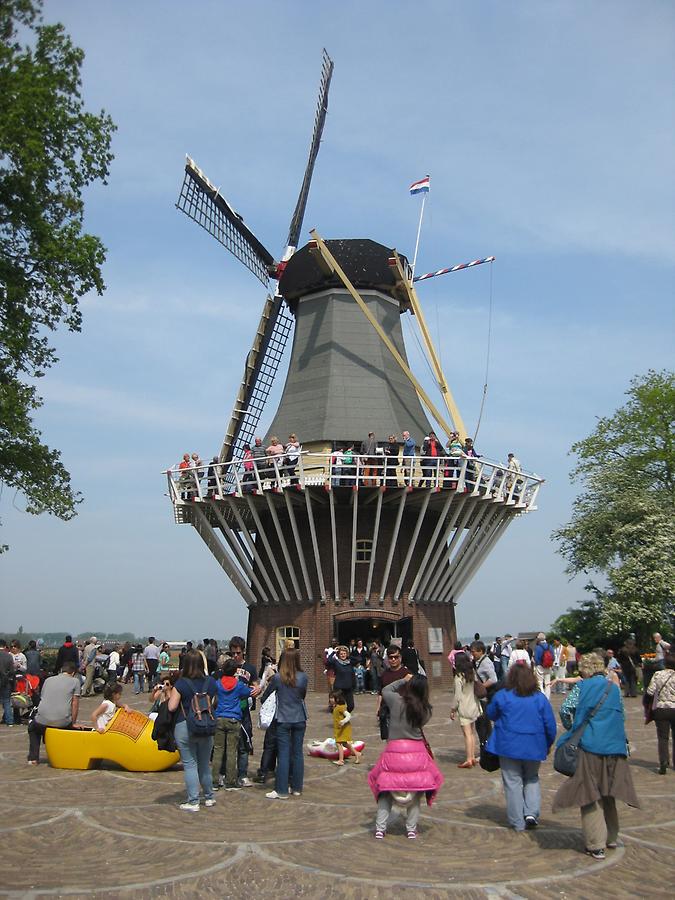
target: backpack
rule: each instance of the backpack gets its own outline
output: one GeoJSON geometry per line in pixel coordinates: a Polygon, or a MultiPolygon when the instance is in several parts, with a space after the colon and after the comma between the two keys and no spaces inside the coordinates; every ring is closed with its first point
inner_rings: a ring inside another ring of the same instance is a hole
{"type": "Polygon", "coordinates": [[[553,653],[548,645],[543,651],[540,665],[543,668],[548,669],[552,668],[554,661],[554,657],[553,653]]]}
{"type": "MultiPolygon", "coordinates": [[[[215,734],[217,725],[213,710],[213,701],[209,694],[203,691],[195,692],[187,709],[181,704],[185,718],[189,734],[195,737],[209,737],[215,734]]],[[[201,686],[205,688],[207,683],[206,678],[201,686]]]]}

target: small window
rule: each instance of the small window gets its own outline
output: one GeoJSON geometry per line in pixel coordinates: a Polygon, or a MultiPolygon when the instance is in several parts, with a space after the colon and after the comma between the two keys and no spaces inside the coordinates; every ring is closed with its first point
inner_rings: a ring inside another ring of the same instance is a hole
{"type": "Polygon", "coordinates": [[[373,542],[372,540],[364,539],[356,540],[356,563],[369,563],[371,559],[373,542]]]}
{"type": "Polygon", "coordinates": [[[286,646],[286,641],[291,640],[293,641],[295,649],[299,649],[300,641],[300,629],[295,626],[283,626],[276,629],[278,657],[282,653],[286,646]]]}

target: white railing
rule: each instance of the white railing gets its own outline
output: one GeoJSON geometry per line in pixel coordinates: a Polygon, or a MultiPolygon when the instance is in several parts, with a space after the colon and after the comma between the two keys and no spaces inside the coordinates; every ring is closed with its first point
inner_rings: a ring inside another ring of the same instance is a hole
{"type": "Polygon", "coordinates": [[[539,489],[545,480],[537,475],[510,470],[506,464],[482,458],[453,457],[383,456],[366,457],[354,454],[349,464],[334,455],[302,451],[295,464],[282,456],[264,457],[220,463],[203,464],[182,469],[176,466],[162,473],[167,477],[169,496],[175,505],[236,496],[295,488],[302,491],[305,487],[346,488],[384,487],[389,489],[412,488],[427,488],[435,491],[450,490],[470,495],[487,497],[528,510],[534,510],[539,489]]]}

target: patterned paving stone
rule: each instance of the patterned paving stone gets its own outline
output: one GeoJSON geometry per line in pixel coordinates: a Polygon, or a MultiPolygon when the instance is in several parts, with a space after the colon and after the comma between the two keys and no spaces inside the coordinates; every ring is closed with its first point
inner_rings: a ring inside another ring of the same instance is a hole
{"type": "MultiPolygon", "coordinates": [[[[137,835],[120,834],[116,829],[102,829],[80,812],[75,811],[56,822],[26,830],[21,834],[20,846],[23,858],[30,860],[31,864],[23,870],[17,867],[9,867],[3,876],[3,888],[11,890],[32,890],[52,887],[65,879],[67,887],[84,888],[89,882],[99,890],[112,889],[122,885],[156,880],[159,863],[163,877],[178,877],[183,873],[185,858],[182,852],[157,853],[156,845],[150,845],[137,835]]],[[[192,872],[206,871],[236,853],[236,848],[199,842],[190,848],[189,867],[192,872]]],[[[174,850],[180,846],[175,841],[174,850]]]]}
{"type": "MultiPolygon", "coordinates": [[[[620,808],[623,843],[600,864],[584,855],[578,810],[551,813],[551,801],[562,779],[547,762],[541,767],[542,803],[541,828],[518,836],[507,829],[500,775],[456,768],[463,755],[460,729],[449,717],[450,694],[438,692],[434,698],[434,720],[427,732],[446,782],[433,808],[423,807],[418,841],[407,841],[400,819],[392,819],[386,840],[376,843],[372,835],[375,806],[366,777],[381,748],[374,715],[375,697],[358,697],[354,722],[355,736],[368,741],[363,765],[338,768],[324,760],[307,758],[304,796],[281,803],[267,800],[260,785],[235,793],[218,792],[216,806],[193,815],[177,809],[185,797],[181,770],[135,775],[111,765],[88,773],[26,767],[26,729],[0,729],[0,838],[3,846],[19,846],[28,865],[5,867],[0,896],[31,898],[41,896],[151,898],[232,896],[234,884],[247,895],[319,897],[334,900],[379,900],[406,889],[431,900],[460,897],[471,900],[555,897],[573,900],[595,899],[611,885],[612,898],[668,897],[648,874],[660,870],[675,850],[675,773],[657,776],[654,727],[644,728],[639,700],[628,702],[627,719],[633,754],[630,762],[643,809],[620,808]]],[[[331,723],[321,694],[309,697],[310,719],[306,741],[328,737],[331,723]]],[[[124,697],[134,707],[147,710],[147,697],[124,697]]],[[[263,741],[258,731],[251,771],[256,767],[263,741]]],[[[85,700],[80,717],[86,721],[95,701],[85,700]]]]}

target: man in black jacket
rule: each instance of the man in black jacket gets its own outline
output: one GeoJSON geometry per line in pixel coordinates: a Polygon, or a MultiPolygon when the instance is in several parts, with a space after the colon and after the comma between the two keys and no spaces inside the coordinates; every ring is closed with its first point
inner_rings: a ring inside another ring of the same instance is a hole
{"type": "Polygon", "coordinates": [[[60,674],[65,663],[70,662],[74,663],[76,672],[79,670],[80,662],[79,652],[72,639],[72,635],[66,635],[64,643],[58,650],[54,670],[55,675],[60,674]]]}

